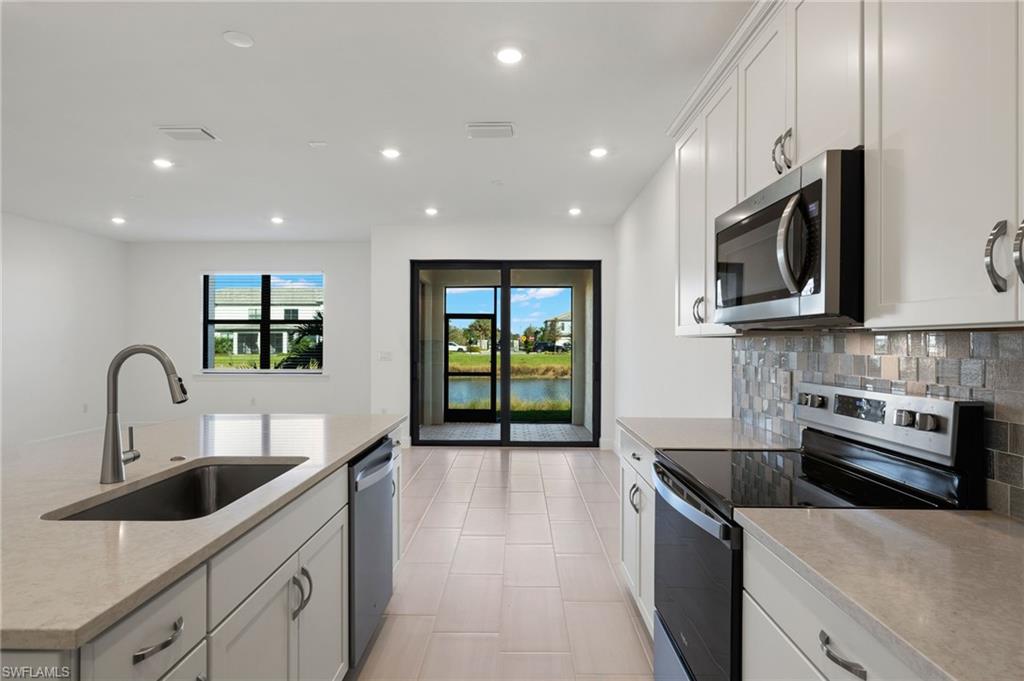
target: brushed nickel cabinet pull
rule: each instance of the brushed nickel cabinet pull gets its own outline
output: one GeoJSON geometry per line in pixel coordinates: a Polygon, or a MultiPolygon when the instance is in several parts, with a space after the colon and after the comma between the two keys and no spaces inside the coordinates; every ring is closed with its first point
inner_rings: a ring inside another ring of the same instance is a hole
{"type": "Polygon", "coordinates": [[[1007,279],[997,272],[995,268],[993,252],[996,242],[1007,233],[1007,222],[1001,219],[992,229],[987,239],[984,254],[984,263],[986,271],[994,289],[998,292],[1002,293],[1008,291],[1008,283],[1007,279]]]}
{"type": "Polygon", "coordinates": [[[158,643],[141,649],[135,652],[132,657],[132,664],[136,665],[157,653],[173,645],[180,636],[184,627],[183,617],[178,617],[173,624],[173,631],[169,637],[158,643]]]}
{"type": "Polygon", "coordinates": [[[838,666],[856,676],[863,681],[867,681],[867,671],[862,665],[845,659],[834,652],[831,648],[831,641],[829,636],[823,629],[819,633],[819,640],[821,649],[828,659],[838,666]]]}

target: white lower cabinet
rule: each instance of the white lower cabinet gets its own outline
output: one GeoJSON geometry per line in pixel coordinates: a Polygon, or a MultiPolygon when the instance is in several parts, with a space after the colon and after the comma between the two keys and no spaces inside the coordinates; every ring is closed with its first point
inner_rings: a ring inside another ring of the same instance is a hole
{"type": "Polygon", "coordinates": [[[743,578],[744,591],[743,628],[743,678],[753,681],[763,679],[826,679],[830,681],[855,681],[866,678],[870,681],[920,681],[920,677],[888,647],[826,597],[748,532],[744,535],[743,578]],[[798,674],[801,667],[794,653],[801,655],[814,668],[798,674]],[[747,621],[751,606],[756,606],[754,618],[747,621]],[[769,622],[758,620],[758,615],[767,618],[769,622]],[[774,634],[764,628],[771,625],[774,634]],[[818,677],[809,673],[817,670],[818,677]],[[776,671],[783,676],[772,676],[776,671]]]}
{"type": "Polygon", "coordinates": [[[65,657],[78,665],[70,664],[71,678],[86,681],[126,680],[163,681],[341,681],[349,671],[349,572],[348,469],[346,465],[299,496],[184,577],[75,652],[18,656],[27,662],[65,666],[65,657]]]}
{"type": "Polygon", "coordinates": [[[639,602],[641,613],[649,633],[653,636],[654,591],[655,507],[655,490],[640,477],[638,484],[638,490],[636,497],[639,510],[640,561],[639,570],[640,581],[639,602]]]}
{"type": "Polygon", "coordinates": [[[654,523],[655,501],[654,491],[646,477],[637,471],[632,463],[620,455],[620,500],[621,546],[620,557],[628,587],[642,615],[649,632],[653,634],[654,590],[654,523]]]}
{"type": "Polygon", "coordinates": [[[338,613],[348,613],[348,536],[347,509],[343,509],[322,528],[298,552],[300,579],[305,579],[308,590],[306,604],[301,608],[298,618],[298,676],[301,681],[332,681],[343,678],[348,669],[348,647],[349,635],[347,619],[338,613]]]}
{"type": "Polygon", "coordinates": [[[299,559],[297,554],[291,557],[209,635],[209,668],[211,681],[237,680],[241,681],[263,679],[283,681],[295,681],[298,677],[298,622],[294,616],[303,599],[299,587],[299,559]]]}
{"type": "Polygon", "coordinates": [[[639,515],[633,505],[633,497],[636,487],[636,472],[625,460],[620,457],[620,503],[621,547],[620,556],[627,585],[634,595],[639,591],[639,562],[640,558],[639,545],[640,536],[639,515]]]}
{"type": "Polygon", "coordinates": [[[204,640],[191,652],[187,655],[164,676],[159,681],[204,681],[208,680],[207,655],[207,644],[204,640]]]}
{"type": "Polygon", "coordinates": [[[817,670],[750,596],[744,591],[742,603],[742,678],[746,681],[824,681],[824,678],[817,670]]]}

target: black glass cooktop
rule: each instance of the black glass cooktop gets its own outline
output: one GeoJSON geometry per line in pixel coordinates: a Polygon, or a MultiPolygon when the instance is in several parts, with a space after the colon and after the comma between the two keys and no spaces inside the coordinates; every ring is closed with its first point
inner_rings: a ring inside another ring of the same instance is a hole
{"type": "Polygon", "coordinates": [[[845,507],[883,508],[954,508],[961,484],[960,476],[951,470],[919,462],[811,430],[804,430],[803,449],[796,451],[732,451],[658,450],[657,463],[722,513],[731,517],[733,507],[790,507],[809,506],[826,508],[845,507]]]}

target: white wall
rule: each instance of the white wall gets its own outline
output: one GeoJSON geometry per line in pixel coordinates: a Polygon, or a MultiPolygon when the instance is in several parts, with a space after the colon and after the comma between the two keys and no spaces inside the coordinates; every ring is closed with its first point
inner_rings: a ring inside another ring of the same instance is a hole
{"type": "Polygon", "coordinates": [[[108,360],[125,343],[126,323],[128,244],[70,229],[6,214],[2,215],[3,341],[2,371],[4,447],[30,440],[102,427],[105,411],[105,374],[108,360]]]}
{"type": "Polygon", "coordinates": [[[171,405],[163,375],[157,364],[147,357],[132,358],[122,369],[123,420],[163,420],[208,412],[292,412],[365,413],[369,408],[369,244],[345,242],[178,242],[170,243],[133,243],[129,248],[128,342],[156,344],[169,353],[189,389],[190,400],[182,405],[171,405]],[[324,272],[324,376],[268,375],[202,375],[202,275],[209,272],[324,272]]]}
{"type": "Polygon", "coordinates": [[[674,168],[671,156],[659,169],[615,225],[617,264],[615,355],[615,411],[620,416],[726,417],[731,415],[731,339],[683,338],[674,336],[676,249],[674,168]]]}
{"type": "Polygon", "coordinates": [[[612,346],[615,334],[615,288],[616,276],[612,227],[582,226],[560,221],[551,224],[520,226],[481,226],[449,225],[434,221],[407,227],[375,228],[371,237],[371,406],[374,412],[408,413],[410,409],[410,261],[415,260],[541,260],[602,260],[602,388],[601,439],[610,445],[614,431],[612,346]],[[382,352],[391,359],[382,359],[382,352]]]}

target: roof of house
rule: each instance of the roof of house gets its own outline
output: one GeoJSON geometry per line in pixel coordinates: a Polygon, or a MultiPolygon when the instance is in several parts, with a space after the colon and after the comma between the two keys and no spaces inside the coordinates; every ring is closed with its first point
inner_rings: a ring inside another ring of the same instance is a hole
{"type": "MultiPolygon", "coordinates": [[[[281,287],[271,289],[271,304],[275,306],[286,305],[323,305],[323,287],[281,287]]],[[[215,290],[214,299],[214,305],[239,305],[256,306],[260,305],[261,293],[259,287],[230,287],[215,290]]]]}
{"type": "Polygon", "coordinates": [[[572,317],[571,312],[564,312],[552,318],[545,320],[545,323],[553,321],[556,322],[571,322],[572,317]]]}

